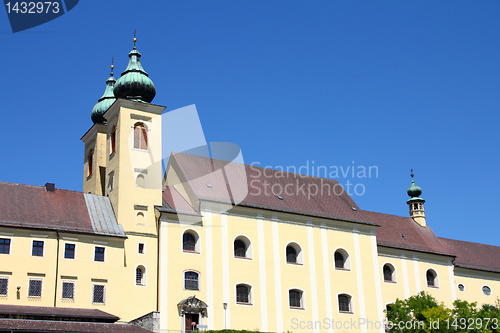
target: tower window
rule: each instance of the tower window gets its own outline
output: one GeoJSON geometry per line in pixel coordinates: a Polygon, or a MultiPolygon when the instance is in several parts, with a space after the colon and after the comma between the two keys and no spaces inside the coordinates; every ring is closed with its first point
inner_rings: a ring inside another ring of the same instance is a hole
{"type": "Polygon", "coordinates": [[[136,269],[136,285],[144,286],[145,284],[145,268],[142,266],[138,266],[136,269]]]}
{"type": "Polygon", "coordinates": [[[234,257],[237,258],[242,258],[249,259],[252,257],[251,250],[251,245],[250,241],[247,237],[243,236],[238,236],[234,241],[233,246],[234,244],[234,257]]]}
{"type": "Polygon", "coordinates": [[[143,150],[147,150],[148,148],[148,144],[147,129],[144,123],[140,122],[139,122],[134,125],[134,148],[143,150]]]}
{"type": "Polygon", "coordinates": [[[195,272],[190,271],[184,273],[184,289],[189,290],[199,290],[199,285],[198,280],[199,274],[195,272]]]}
{"type": "Polygon", "coordinates": [[[116,126],[113,126],[112,131],[111,129],[110,142],[110,154],[114,153],[116,149],[116,126]]]}
{"type": "Polygon", "coordinates": [[[87,160],[88,164],[88,176],[92,175],[93,171],[93,159],[94,151],[91,149],[88,154],[87,160]]]}

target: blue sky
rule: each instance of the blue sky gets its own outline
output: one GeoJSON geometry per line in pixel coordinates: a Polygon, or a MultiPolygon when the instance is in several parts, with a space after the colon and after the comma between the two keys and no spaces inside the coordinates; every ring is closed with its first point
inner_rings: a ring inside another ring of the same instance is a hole
{"type": "Polygon", "coordinates": [[[91,126],[90,111],[104,91],[111,58],[115,56],[115,78],[125,69],[132,46],[133,29],[137,29],[137,46],[142,55],[142,64],[155,84],[158,93],[153,103],[167,106],[167,111],[196,103],[207,140],[234,142],[240,146],[246,163],[258,162],[262,166],[282,167],[319,166],[343,168],[377,166],[378,177],[339,179],[340,183],[358,184],[365,193],[352,196],[362,209],[407,216],[406,191],[410,184],[410,169],[414,168],[416,183],[422,187],[428,223],[438,236],[500,245],[500,223],[498,215],[500,164],[499,152],[500,92],[500,1],[311,1],[153,1],[141,3],[125,0],[85,0],[60,18],[30,30],[12,34],[5,10],[0,12],[0,29],[2,57],[1,105],[4,127],[0,133],[2,158],[0,165],[1,181],[40,185],[54,181],[57,187],[81,191],[83,179],[83,144],[79,139],[91,126]]]}

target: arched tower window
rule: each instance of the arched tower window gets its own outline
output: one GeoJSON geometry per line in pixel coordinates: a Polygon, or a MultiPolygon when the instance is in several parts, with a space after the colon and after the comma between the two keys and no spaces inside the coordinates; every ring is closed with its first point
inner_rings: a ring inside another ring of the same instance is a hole
{"type": "Polygon", "coordinates": [[[136,269],[136,285],[139,285],[144,286],[145,284],[145,268],[142,266],[138,266],[136,269]]]}
{"type": "Polygon", "coordinates": [[[134,148],[136,149],[147,150],[148,148],[148,139],[147,128],[144,123],[140,122],[139,122],[134,125],[134,148]]]}
{"type": "Polygon", "coordinates": [[[93,157],[94,153],[93,149],[91,149],[88,154],[87,160],[88,162],[88,175],[90,176],[93,172],[93,157]]]}
{"type": "Polygon", "coordinates": [[[199,236],[194,230],[191,229],[187,230],[183,233],[182,242],[182,246],[183,252],[196,253],[200,253],[200,245],[199,236]]]}
{"type": "Polygon", "coordinates": [[[427,286],[430,287],[438,287],[438,279],[437,274],[433,269],[429,269],[426,273],[427,286]]]}
{"type": "Polygon", "coordinates": [[[388,263],[383,266],[383,272],[384,282],[395,282],[395,270],[393,266],[390,264],[388,263]]]}
{"type": "Polygon", "coordinates": [[[286,247],[286,263],[291,264],[298,264],[302,265],[303,263],[303,259],[302,250],[299,244],[298,244],[294,242],[290,242],[286,247]]]}
{"type": "Polygon", "coordinates": [[[111,131],[110,140],[110,154],[114,153],[116,149],[116,126],[113,126],[111,131]]]}
{"type": "Polygon", "coordinates": [[[348,252],[343,249],[337,249],[334,254],[334,259],[335,269],[342,270],[350,270],[350,257],[348,253],[348,252]]]}

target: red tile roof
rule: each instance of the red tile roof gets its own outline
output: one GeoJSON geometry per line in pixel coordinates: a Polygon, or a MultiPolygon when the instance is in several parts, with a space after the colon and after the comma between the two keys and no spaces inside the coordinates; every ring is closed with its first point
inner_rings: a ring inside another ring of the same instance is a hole
{"type": "MultiPolygon", "coordinates": [[[[337,181],[286,172],[237,163],[178,153],[173,153],[169,162],[169,166],[174,168],[181,181],[188,188],[188,192],[195,203],[195,209],[199,200],[213,201],[269,210],[310,216],[328,218],[371,225],[376,225],[367,220],[358,212],[359,208],[337,181]]],[[[177,208],[177,201],[170,202],[166,199],[168,205],[163,208],[177,208]]],[[[175,180],[167,179],[167,183],[172,187],[179,185],[175,180]]]]}
{"type": "Polygon", "coordinates": [[[81,332],[104,333],[150,333],[152,332],[130,324],[118,324],[86,322],[55,321],[35,320],[12,319],[0,319],[0,330],[7,330],[10,332],[66,332],[81,332]]]}
{"type": "Polygon", "coordinates": [[[360,213],[367,219],[381,226],[376,232],[377,240],[377,245],[382,246],[403,249],[421,252],[425,252],[453,256],[453,252],[449,251],[443,245],[429,226],[422,227],[411,218],[361,210],[360,213]]]}
{"type": "Polygon", "coordinates": [[[69,318],[81,320],[90,319],[97,321],[112,323],[120,319],[119,317],[113,315],[98,309],[67,308],[59,307],[26,306],[15,305],[0,304],[0,317],[7,317],[20,315],[33,317],[56,318],[69,318]]]}
{"type": "Polygon", "coordinates": [[[440,238],[446,249],[456,255],[456,259],[453,262],[455,266],[464,268],[495,272],[500,273],[500,247],[496,246],[450,239],[444,238],[440,238]]]}
{"type": "MultiPolygon", "coordinates": [[[[122,228],[118,226],[113,214],[110,219],[109,214],[97,216],[93,212],[92,221],[84,194],[80,192],[60,189],[56,188],[54,192],[46,191],[46,186],[37,186],[0,182],[0,226],[16,227],[73,232],[125,237],[122,228]],[[112,228],[103,228],[107,226],[112,228]]],[[[91,195],[87,195],[88,199],[92,197],[92,201],[101,204],[97,207],[110,207],[109,198],[91,195]]]]}

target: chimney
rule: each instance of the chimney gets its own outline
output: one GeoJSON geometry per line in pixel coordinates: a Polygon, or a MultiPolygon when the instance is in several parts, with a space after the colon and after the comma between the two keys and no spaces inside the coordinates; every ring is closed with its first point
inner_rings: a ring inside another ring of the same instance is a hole
{"type": "Polygon", "coordinates": [[[53,183],[46,183],[45,186],[46,192],[55,192],[55,184],[53,183]]]}

